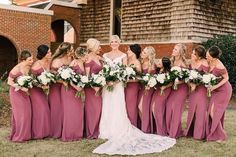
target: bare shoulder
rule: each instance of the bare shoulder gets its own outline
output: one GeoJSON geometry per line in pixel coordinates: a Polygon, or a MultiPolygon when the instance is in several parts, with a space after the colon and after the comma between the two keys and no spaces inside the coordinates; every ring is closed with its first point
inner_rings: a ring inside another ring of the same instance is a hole
{"type": "Polygon", "coordinates": [[[62,64],[61,60],[57,58],[53,60],[51,66],[54,68],[59,68],[62,64]]]}
{"type": "Polygon", "coordinates": [[[13,75],[18,73],[19,71],[20,73],[20,64],[17,64],[15,67],[14,66],[10,72],[12,75],[13,73],[13,75]]]}
{"type": "Polygon", "coordinates": [[[219,69],[226,69],[223,63],[219,60],[217,65],[215,66],[219,69]]]}
{"type": "Polygon", "coordinates": [[[70,66],[76,66],[77,63],[75,59],[70,63],[70,66]]]}
{"type": "Polygon", "coordinates": [[[39,62],[40,61],[36,61],[32,66],[31,69],[36,70],[40,69],[41,67],[41,66],[39,62]]]}
{"type": "Polygon", "coordinates": [[[206,59],[203,59],[205,60],[201,60],[203,61],[201,62],[203,66],[208,67],[209,65],[206,59]]]}

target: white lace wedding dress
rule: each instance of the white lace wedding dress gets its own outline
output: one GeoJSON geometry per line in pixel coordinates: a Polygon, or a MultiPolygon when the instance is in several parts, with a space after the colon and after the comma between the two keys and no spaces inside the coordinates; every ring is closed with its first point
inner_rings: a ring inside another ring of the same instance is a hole
{"type": "MultiPolygon", "coordinates": [[[[108,141],[102,144],[95,149],[93,153],[113,155],[115,154],[126,155],[130,155],[145,154],[150,153],[161,152],[169,148],[174,146],[177,140],[170,138],[152,134],[146,134],[132,125],[127,115],[126,108],[124,93],[124,88],[122,83],[117,83],[114,87],[112,92],[108,91],[104,87],[102,97],[103,95],[103,100],[102,113],[100,123],[100,127],[99,129],[100,133],[99,138],[104,139],[108,139],[108,141]]],[[[109,59],[105,54],[103,56],[106,62],[111,66],[122,63],[122,58],[126,56],[125,54],[113,60],[109,59]]]]}

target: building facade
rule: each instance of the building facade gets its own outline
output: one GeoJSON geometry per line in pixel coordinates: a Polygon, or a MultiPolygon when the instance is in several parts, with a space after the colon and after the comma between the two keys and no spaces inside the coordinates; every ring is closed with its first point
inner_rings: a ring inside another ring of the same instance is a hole
{"type": "Polygon", "coordinates": [[[82,8],[81,15],[81,35],[80,37],[81,43],[85,43],[88,38],[93,37],[98,39],[105,45],[109,45],[109,38],[111,34],[116,34],[118,28],[118,33],[123,41],[123,45],[127,45],[133,43],[141,43],[143,46],[148,45],[153,45],[162,56],[167,53],[171,53],[174,44],[181,42],[188,44],[189,51],[194,44],[204,41],[216,35],[229,34],[236,34],[236,0],[147,0],[143,1],[137,0],[88,0],[87,5],[82,8]],[[117,22],[117,14],[120,18],[120,22],[117,22]],[[116,3],[119,1],[120,5],[116,3]]]}

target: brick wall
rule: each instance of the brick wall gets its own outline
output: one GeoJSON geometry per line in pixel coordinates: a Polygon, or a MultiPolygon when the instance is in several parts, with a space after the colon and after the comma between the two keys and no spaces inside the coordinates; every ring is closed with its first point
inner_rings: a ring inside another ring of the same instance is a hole
{"type": "Polygon", "coordinates": [[[0,29],[1,43],[0,47],[0,51],[1,56],[0,61],[1,62],[0,67],[0,75],[2,75],[5,71],[9,71],[17,62],[17,57],[16,52],[19,56],[19,54],[22,50],[26,49],[33,53],[34,57],[35,57],[36,50],[39,45],[42,44],[50,45],[50,33],[51,15],[40,14],[38,13],[24,12],[15,10],[7,9],[0,8],[0,22],[1,20],[0,29]],[[10,41],[6,42],[7,38],[10,41]]]}
{"type": "MultiPolygon", "coordinates": [[[[55,22],[56,22],[59,20],[64,20],[70,23],[74,29],[75,31],[75,44],[74,44],[76,47],[79,46],[80,42],[80,17],[81,19],[80,9],[76,8],[72,8],[70,7],[68,8],[64,6],[55,5],[51,5],[53,6],[48,10],[52,10],[54,13],[54,15],[52,17],[52,23],[55,22]]],[[[58,41],[62,41],[64,37],[64,30],[59,28],[60,25],[56,25],[56,29],[54,29],[56,34],[57,34],[56,36],[61,34],[62,35],[63,35],[61,40],[58,41]],[[59,31],[63,31],[62,33],[59,31]]],[[[58,43],[54,42],[51,43],[52,52],[54,52],[58,45],[58,43]]],[[[64,27],[63,23],[61,26],[64,28],[64,27]]],[[[51,26],[51,22],[50,25],[48,26],[51,26]]]]}
{"type": "Polygon", "coordinates": [[[1,23],[0,28],[0,35],[4,36],[8,38],[11,40],[17,49],[18,53],[23,49],[27,49],[32,52],[35,53],[37,47],[41,44],[45,44],[50,45],[50,32],[51,16],[47,15],[39,14],[35,13],[31,13],[16,11],[12,10],[0,9],[0,19],[1,23]]]}

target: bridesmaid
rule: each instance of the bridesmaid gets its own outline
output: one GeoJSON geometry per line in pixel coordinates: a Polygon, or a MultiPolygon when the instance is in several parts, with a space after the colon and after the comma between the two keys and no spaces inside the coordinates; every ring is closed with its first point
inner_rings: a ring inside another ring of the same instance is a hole
{"type": "MultiPolygon", "coordinates": [[[[77,91],[83,92],[82,91],[82,89],[73,84],[70,84],[67,91],[65,88],[62,88],[61,95],[61,99],[64,111],[63,125],[62,136],[62,140],[65,141],[73,141],[80,140],[83,136],[83,123],[84,119],[83,104],[82,99],[81,97],[77,97],[75,96],[77,91]]],[[[84,67],[85,56],[87,52],[87,50],[81,47],[78,47],[75,51],[75,59],[71,62],[70,67],[78,74],[84,75],[85,72],[84,67]]]]}
{"type": "MultiPolygon", "coordinates": [[[[102,105],[102,99],[101,95],[95,94],[97,93],[102,89],[95,87],[93,88],[86,88],[85,91],[85,112],[86,132],[86,137],[89,139],[97,139],[99,134],[99,125],[101,113],[102,105]]],[[[102,65],[101,61],[102,59],[99,55],[101,49],[99,41],[95,39],[91,38],[87,40],[87,49],[89,52],[85,66],[86,75],[90,76],[93,74],[97,74],[101,69],[102,71],[102,65]]]]}
{"type": "MultiPolygon", "coordinates": [[[[30,90],[31,95],[30,96],[32,104],[32,135],[33,139],[41,139],[49,136],[50,134],[50,111],[47,97],[42,88],[45,88],[43,87],[35,87],[30,90]]],[[[40,45],[37,49],[37,54],[36,58],[38,59],[33,65],[31,69],[31,73],[35,76],[39,76],[44,70],[49,71],[50,68],[51,52],[48,46],[44,45],[40,45]]]]}
{"type": "MultiPolygon", "coordinates": [[[[205,127],[207,107],[208,100],[207,97],[207,91],[203,84],[198,86],[194,84],[190,83],[191,91],[190,95],[189,96],[189,104],[187,122],[187,128],[185,132],[185,136],[190,136],[194,138],[195,139],[201,140],[205,138],[205,127]]],[[[205,73],[209,71],[209,66],[206,59],[206,51],[204,47],[202,46],[197,46],[196,49],[195,47],[191,56],[191,68],[196,70],[201,73],[205,73]]]]}
{"type": "MultiPolygon", "coordinates": [[[[185,102],[188,94],[188,86],[183,81],[179,81],[175,83],[178,84],[178,89],[176,90],[172,90],[166,104],[166,122],[167,130],[169,137],[176,138],[183,136],[182,125],[182,120],[181,120],[185,102]]],[[[172,65],[184,68],[188,68],[188,66],[187,62],[185,58],[186,52],[187,54],[187,49],[185,45],[183,44],[176,44],[173,50],[172,57],[172,65]]]]}
{"type": "Polygon", "coordinates": [[[16,142],[21,142],[29,140],[32,138],[31,127],[31,121],[32,115],[30,98],[27,93],[28,89],[24,87],[17,91],[15,91],[14,84],[14,79],[15,79],[20,76],[27,75],[29,74],[30,68],[33,63],[33,58],[30,52],[26,50],[25,50],[21,52],[20,56],[20,60],[21,62],[16,65],[10,72],[8,78],[8,83],[10,86],[9,94],[10,96],[10,101],[12,109],[12,113],[11,130],[10,140],[16,142]]]}
{"type": "MultiPolygon", "coordinates": [[[[155,121],[155,127],[154,129],[152,125],[152,129],[156,131],[156,134],[164,136],[167,136],[166,121],[166,102],[168,98],[169,94],[170,95],[172,83],[171,83],[165,86],[158,87],[154,92],[151,103],[152,111],[155,121]],[[163,93],[161,96],[160,93],[162,89],[163,93]]],[[[169,58],[165,57],[163,57],[160,61],[159,59],[156,66],[160,69],[159,72],[160,73],[169,73],[171,68],[171,62],[169,58]]]]}
{"type": "MultiPolygon", "coordinates": [[[[128,82],[126,87],[125,90],[125,95],[126,105],[128,117],[133,125],[137,127],[138,113],[138,104],[137,102],[139,89],[140,87],[138,82],[134,80],[132,82],[132,80],[128,82]]],[[[127,50],[128,60],[128,66],[131,66],[135,68],[137,72],[141,72],[141,65],[139,59],[138,61],[139,56],[140,58],[141,48],[139,44],[132,44],[134,45],[130,45],[128,51],[127,50]]]]}
{"type": "MultiPolygon", "coordinates": [[[[146,87],[142,87],[139,92],[138,101],[139,116],[141,121],[141,130],[145,133],[151,133],[151,101],[154,90],[154,88],[146,89],[144,88],[146,87]]],[[[150,46],[149,46],[145,48],[144,49],[141,54],[142,65],[141,63],[141,65],[143,73],[147,73],[154,74],[156,73],[155,66],[155,62],[154,64],[156,53],[154,48],[150,46]]]]}
{"type": "MultiPolygon", "coordinates": [[[[50,87],[49,100],[50,109],[51,127],[51,132],[50,136],[54,138],[61,138],[63,125],[63,107],[61,101],[61,92],[62,84],[58,82],[57,82],[50,87]]],[[[57,50],[53,55],[52,57],[51,70],[56,73],[57,69],[64,65],[69,65],[71,61],[70,53],[74,52],[73,51],[73,48],[70,43],[65,42],[60,45],[59,46],[57,50]]]]}
{"type": "Polygon", "coordinates": [[[215,85],[211,87],[212,95],[209,104],[207,121],[206,130],[207,141],[217,141],[221,142],[221,141],[226,139],[227,138],[226,131],[225,133],[223,122],[224,124],[224,115],[229,102],[232,94],[232,89],[231,85],[228,80],[229,79],[227,70],[223,64],[219,59],[220,55],[221,55],[221,51],[218,47],[214,46],[210,48],[209,49],[207,53],[207,61],[209,62],[210,68],[210,73],[211,73],[218,77],[221,77],[221,80],[215,85]]]}

